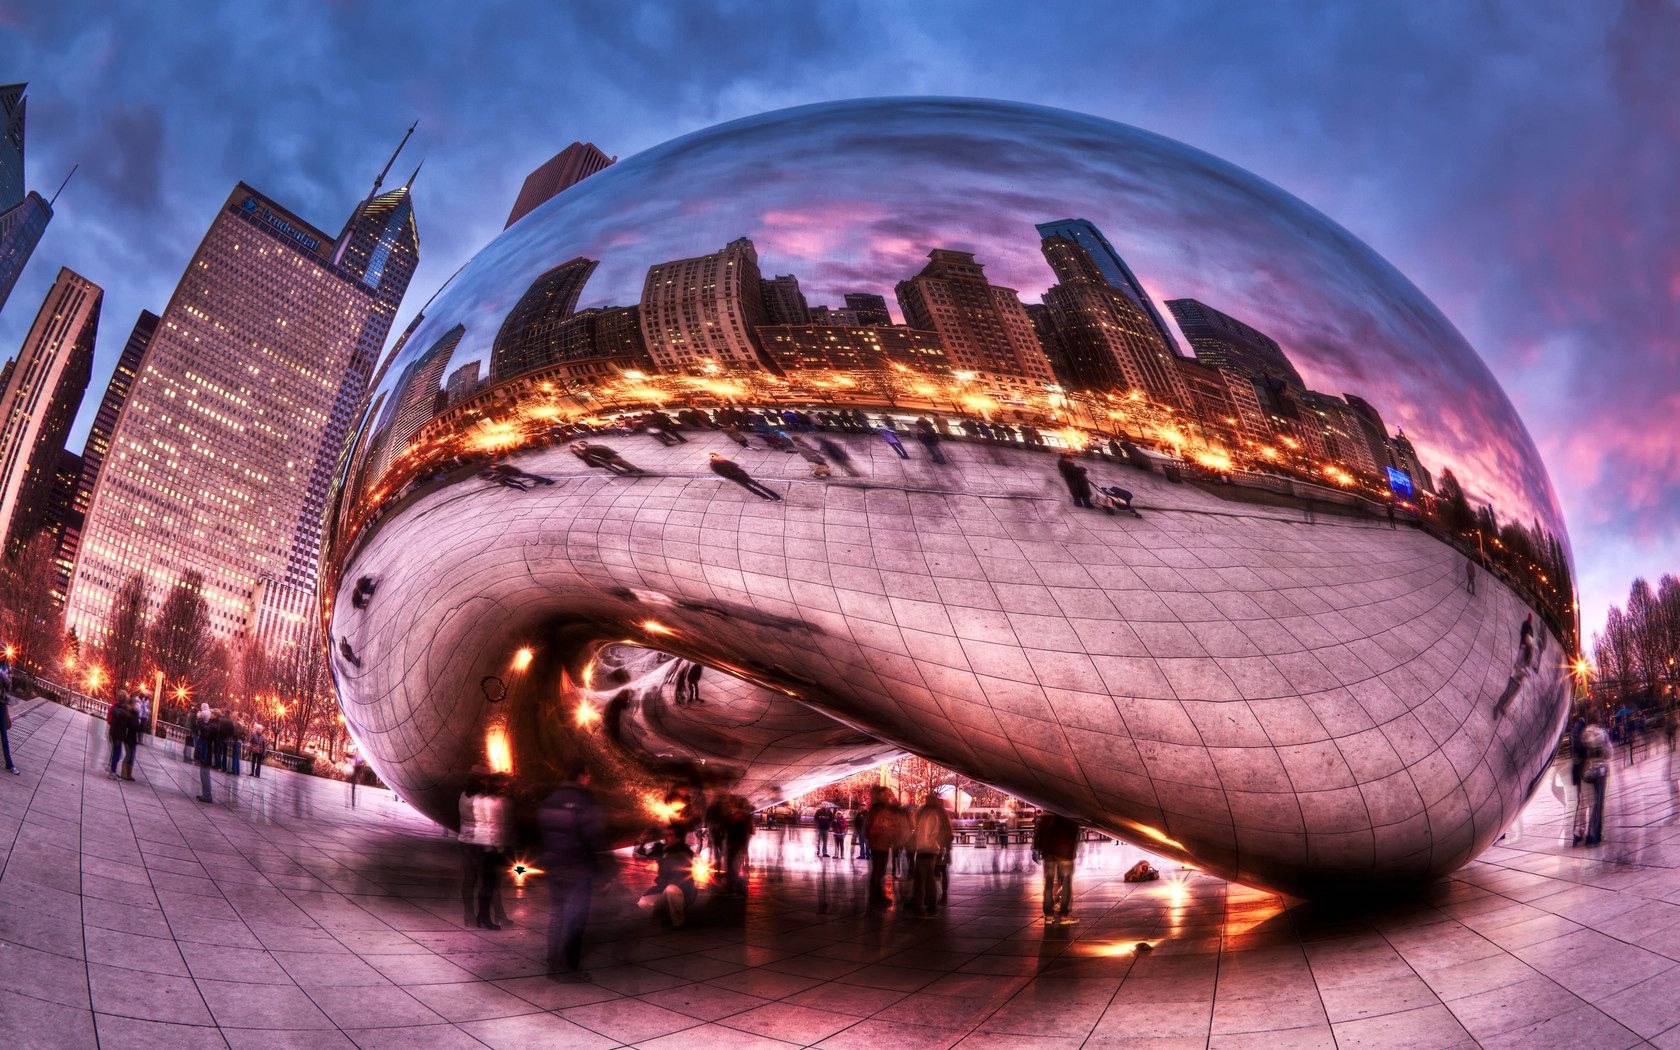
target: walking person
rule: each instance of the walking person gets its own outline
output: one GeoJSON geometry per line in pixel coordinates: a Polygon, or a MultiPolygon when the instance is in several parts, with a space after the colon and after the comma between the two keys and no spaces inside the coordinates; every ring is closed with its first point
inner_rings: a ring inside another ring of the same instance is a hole
{"type": "Polygon", "coordinates": [[[1033,859],[1042,863],[1043,873],[1042,909],[1045,924],[1069,924],[1079,921],[1071,916],[1072,881],[1079,844],[1079,825],[1073,819],[1046,811],[1038,819],[1032,845],[1033,859]]]}
{"type": "Polygon", "coordinates": [[[551,976],[563,975],[573,980],[582,980],[581,957],[584,932],[591,904],[594,884],[601,866],[601,854],[607,847],[599,808],[589,787],[589,774],[579,765],[568,770],[565,778],[543,802],[538,814],[550,890],[550,919],[548,931],[547,962],[551,976]]]}
{"type": "Polygon", "coordinates": [[[916,425],[917,439],[923,446],[931,460],[936,464],[944,464],[946,459],[940,447],[941,439],[931,422],[924,417],[918,419],[916,425]]]}
{"type": "Polygon", "coordinates": [[[774,501],[781,501],[783,497],[773,490],[752,478],[744,468],[717,453],[711,453],[709,459],[710,469],[716,474],[767,500],[774,501]]]}
{"type": "Polygon", "coordinates": [[[725,811],[724,840],[724,853],[726,884],[729,893],[738,896],[746,896],[748,884],[745,872],[750,839],[754,831],[751,808],[743,796],[731,794],[728,799],[725,811]]]}
{"type": "Polygon", "coordinates": [[[866,833],[865,810],[860,800],[854,800],[850,822],[853,836],[854,860],[867,860],[869,856],[869,848],[866,833]]]}
{"type": "Polygon", "coordinates": [[[133,780],[132,770],[139,729],[138,719],[131,697],[122,697],[114,702],[109,715],[108,736],[111,744],[108,777],[113,780],[133,780]],[[122,772],[119,778],[119,758],[122,772]]]}
{"type": "Polygon", "coordinates": [[[859,472],[854,465],[848,451],[836,441],[827,437],[817,437],[817,446],[829,461],[838,465],[849,476],[854,477],[859,476],[859,472]]]}
{"type": "Polygon", "coordinates": [[[9,662],[0,662],[0,751],[3,755],[6,771],[13,775],[20,775],[20,770],[15,766],[10,748],[9,731],[11,724],[10,708],[11,698],[11,667],[9,662]]]}
{"type": "Polygon", "coordinates": [[[133,696],[139,731],[137,746],[143,745],[149,729],[151,708],[150,701],[143,692],[136,691],[133,696]]]}
{"type": "Polygon", "coordinates": [[[915,813],[911,842],[913,878],[910,912],[920,915],[931,915],[937,913],[940,888],[939,863],[954,842],[954,832],[950,817],[936,791],[930,790],[923,805],[915,813]]]}
{"type": "Polygon", "coordinates": [[[1594,720],[1581,733],[1582,746],[1586,759],[1582,777],[1583,790],[1577,801],[1573,845],[1598,846],[1601,841],[1606,792],[1613,748],[1608,732],[1594,720]]]}
{"type": "Polygon", "coordinates": [[[354,750],[349,761],[349,774],[348,778],[349,804],[350,808],[355,808],[357,804],[357,788],[362,779],[366,764],[365,758],[360,754],[359,750],[354,750]]]}
{"type": "Polygon", "coordinates": [[[681,688],[685,693],[685,703],[690,704],[704,704],[705,702],[701,697],[699,687],[700,680],[705,666],[697,662],[691,662],[680,673],[681,688]]]}
{"type": "Polygon", "coordinates": [[[213,804],[213,798],[210,772],[213,762],[213,743],[212,738],[215,731],[216,712],[206,704],[201,706],[193,758],[199,767],[201,792],[197,797],[202,803],[213,804]]]}
{"type": "Polygon", "coordinates": [[[1466,587],[1469,595],[1474,596],[1476,593],[1476,565],[1474,560],[1466,558],[1466,587]]]}
{"type": "Polygon", "coordinates": [[[250,741],[249,754],[249,776],[260,778],[261,771],[266,755],[268,745],[264,725],[255,725],[250,741]]]}
{"type": "Polygon", "coordinates": [[[904,820],[901,810],[893,803],[890,790],[883,786],[877,786],[872,790],[871,803],[861,822],[869,848],[869,908],[885,908],[893,904],[885,889],[887,870],[899,841],[904,820]]]}
{"type": "Polygon", "coordinates": [[[1073,503],[1078,507],[1093,508],[1091,484],[1089,480],[1087,468],[1078,462],[1072,454],[1064,452],[1058,456],[1057,468],[1072,498],[1073,503]]]}
{"type": "Polygon", "coordinates": [[[245,730],[234,715],[230,712],[228,720],[228,733],[229,763],[227,771],[230,775],[237,776],[241,771],[241,759],[245,730]]]}

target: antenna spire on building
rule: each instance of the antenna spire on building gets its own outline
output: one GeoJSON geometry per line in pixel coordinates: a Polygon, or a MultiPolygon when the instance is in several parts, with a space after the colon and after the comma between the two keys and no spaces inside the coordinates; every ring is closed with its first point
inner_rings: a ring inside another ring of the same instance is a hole
{"type": "Polygon", "coordinates": [[[79,168],[79,163],[74,165],[61,184],[55,192],[49,202],[49,207],[53,206],[61,193],[79,168]]]}
{"type": "Polygon", "coordinates": [[[406,131],[403,137],[384,167],[375,180],[369,197],[377,195],[385,177],[409,139],[417,128],[418,123],[416,119],[406,131]]]}
{"type": "Polygon", "coordinates": [[[404,184],[403,189],[411,189],[424,163],[424,159],[422,159],[404,184]]]}

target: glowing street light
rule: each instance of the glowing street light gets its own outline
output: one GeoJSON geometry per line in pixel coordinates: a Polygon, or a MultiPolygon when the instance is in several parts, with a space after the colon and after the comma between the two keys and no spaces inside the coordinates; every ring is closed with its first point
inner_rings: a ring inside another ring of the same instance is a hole
{"type": "Polygon", "coordinates": [[[516,672],[524,672],[529,668],[534,658],[534,650],[529,647],[520,647],[515,653],[512,662],[512,670],[516,672]]]}

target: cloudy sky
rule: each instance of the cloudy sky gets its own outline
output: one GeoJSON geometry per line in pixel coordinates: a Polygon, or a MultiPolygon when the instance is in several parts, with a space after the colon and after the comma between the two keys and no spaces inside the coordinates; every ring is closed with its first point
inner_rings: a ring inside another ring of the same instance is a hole
{"type": "Polygon", "coordinates": [[[1671,61],[1680,50],[1680,9],[1671,3],[1207,4],[1114,5],[847,4],[241,4],[204,5],[181,17],[161,17],[157,5],[0,0],[0,81],[30,81],[29,183],[49,193],[74,162],[82,166],[0,322],[0,349],[13,352],[58,265],[68,265],[107,288],[94,390],[99,389],[139,309],[160,310],[218,206],[241,178],[335,231],[410,120],[422,122],[410,150],[427,161],[416,194],[424,256],[405,315],[500,229],[524,173],[575,137],[623,157],[716,122],[801,103],[887,94],[967,95],[1020,100],[1092,113],[1176,138],[1261,175],[1335,219],[1407,275],[1479,351],[1518,409],[1546,460],[1573,537],[1589,631],[1634,576],[1680,569],[1680,351],[1680,211],[1673,206],[1680,137],[1671,61]]]}

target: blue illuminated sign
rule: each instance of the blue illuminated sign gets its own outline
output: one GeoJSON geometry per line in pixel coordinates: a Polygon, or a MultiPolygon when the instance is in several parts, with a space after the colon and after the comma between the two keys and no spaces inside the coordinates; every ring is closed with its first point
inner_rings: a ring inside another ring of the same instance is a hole
{"type": "Polygon", "coordinates": [[[1388,466],[1387,473],[1391,490],[1397,496],[1408,499],[1412,497],[1414,493],[1413,485],[1410,476],[1405,472],[1388,466]]]}

